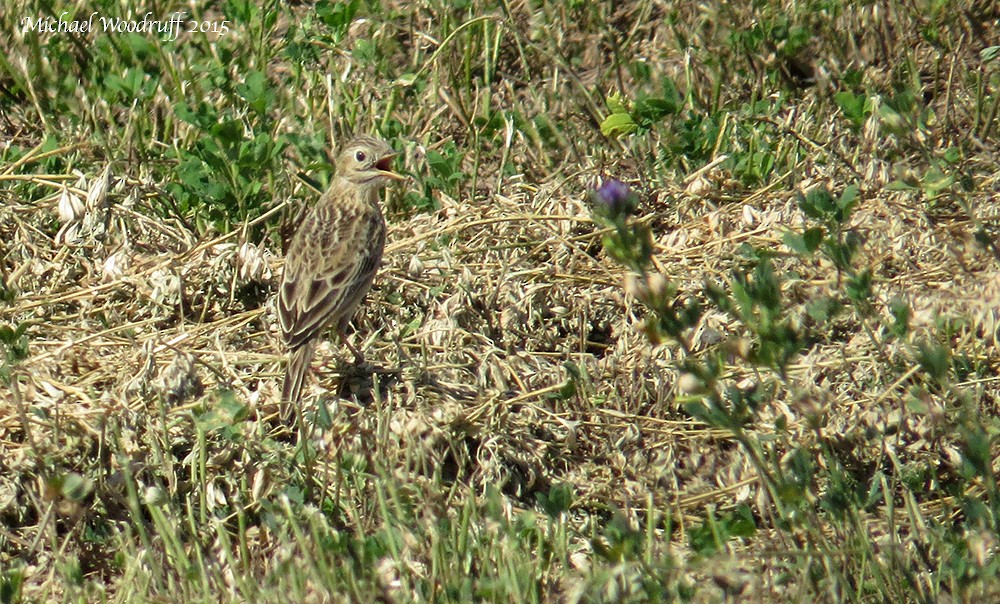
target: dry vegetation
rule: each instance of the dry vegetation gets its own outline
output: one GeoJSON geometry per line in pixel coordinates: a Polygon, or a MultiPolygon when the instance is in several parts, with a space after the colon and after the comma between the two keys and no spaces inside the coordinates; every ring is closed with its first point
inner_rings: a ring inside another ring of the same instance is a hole
{"type": "MultiPolygon", "coordinates": [[[[65,35],[22,33],[15,17],[47,14],[32,1],[0,20],[9,37],[0,44],[0,325],[24,329],[24,339],[8,333],[0,406],[0,595],[4,601],[368,600],[641,600],[661,598],[851,601],[957,601],[998,595],[995,526],[998,494],[990,466],[976,470],[972,432],[985,434],[986,459],[995,460],[1000,254],[996,246],[1000,67],[980,52],[999,43],[1000,17],[991,2],[961,1],[945,11],[916,3],[763,2],[759,8],[636,0],[617,5],[504,3],[502,10],[388,2],[363,6],[341,27],[310,5],[241,14],[235,3],[198,3],[204,20],[231,19],[231,34],[215,36],[80,46],[65,35]],[[284,359],[273,308],[287,223],[317,194],[292,176],[300,169],[328,179],[325,148],[357,130],[379,131],[399,149],[411,180],[388,194],[389,242],[383,267],[351,336],[377,371],[353,367],[337,342],[321,345],[307,391],[306,438],[293,437],[273,422],[284,359]],[[651,343],[640,326],[654,314],[622,289],[626,271],[605,254],[585,193],[606,177],[629,181],[642,199],[637,220],[653,229],[655,265],[678,289],[676,300],[699,300],[706,310],[678,342],[651,343]],[[750,249],[773,251],[784,311],[806,338],[784,373],[748,360],[754,329],[706,301],[705,282],[728,285],[754,265],[750,249]],[[842,275],[823,254],[795,254],[782,237],[812,224],[799,207],[799,193],[822,185],[838,193],[853,183],[861,194],[847,227],[861,244],[853,265],[873,270],[870,309],[850,305],[842,275]],[[682,363],[723,352],[721,384],[760,394],[764,402],[742,430],[706,422],[691,413],[682,363]],[[679,107],[624,137],[602,137],[606,95],[620,92],[638,117],[641,97],[666,97],[664,81],[673,82],[679,107]],[[802,478],[801,498],[777,506],[753,452],[784,482],[802,478]],[[193,150],[232,193],[211,198],[191,162],[193,150]],[[870,103],[854,122],[833,95],[846,91],[870,103]],[[944,376],[931,376],[923,346],[948,351],[944,376]],[[848,310],[817,321],[809,303],[830,297],[848,310]],[[128,99],[106,73],[125,78],[137,68],[142,89],[128,99]],[[911,309],[906,334],[889,335],[897,300],[911,309]],[[840,479],[852,481],[846,512],[827,498],[840,479]],[[238,85],[264,73],[263,96],[238,85]],[[256,153],[227,142],[267,138],[256,153]],[[908,91],[913,105],[882,110],[908,91]],[[205,140],[224,150],[221,170],[205,140]]],[[[124,2],[93,9],[126,16],[124,2]]]]}

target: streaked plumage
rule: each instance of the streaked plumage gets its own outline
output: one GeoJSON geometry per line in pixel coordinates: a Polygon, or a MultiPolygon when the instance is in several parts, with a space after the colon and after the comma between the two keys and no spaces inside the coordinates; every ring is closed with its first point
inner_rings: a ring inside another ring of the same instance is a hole
{"type": "Polygon", "coordinates": [[[358,306],[370,288],[380,263],[385,243],[386,228],[379,201],[380,190],[391,180],[402,178],[389,170],[395,154],[385,142],[370,136],[359,136],[346,145],[338,157],[336,179],[297,227],[287,251],[278,301],[278,314],[282,335],[289,352],[282,392],[282,402],[298,403],[317,340],[328,326],[333,326],[360,363],[362,356],[342,336],[358,306]]]}

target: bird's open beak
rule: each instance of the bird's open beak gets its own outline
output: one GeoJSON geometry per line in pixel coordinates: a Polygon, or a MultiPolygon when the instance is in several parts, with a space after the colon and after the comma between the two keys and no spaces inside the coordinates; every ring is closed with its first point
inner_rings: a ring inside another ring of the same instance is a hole
{"type": "Polygon", "coordinates": [[[404,176],[393,171],[392,164],[398,154],[389,154],[379,160],[375,165],[381,176],[382,176],[396,180],[405,180],[404,176]]]}

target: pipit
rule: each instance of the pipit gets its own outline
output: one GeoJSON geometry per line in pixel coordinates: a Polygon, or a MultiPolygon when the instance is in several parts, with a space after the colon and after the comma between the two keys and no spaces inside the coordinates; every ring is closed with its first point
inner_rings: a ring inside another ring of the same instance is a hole
{"type": "MultiPolygon", "coordinates": [[[[298,405],[302,387],[317,341],[328,326],[334,326],[337,333],[353,354],[357,363],[363,363],[363,355],[344,337],[346,328],[371,286],[383,255],[386,227],[379,200],[380,191],[387,183],[403,178],[390,169],[395,154],[388,144],[371,136],[359,136],[347,144],[339,155],[335,180],[297,227],[287,251],[278,302],[278,315],[284,342],[290,351],[282,391],[282,403],[298,405]]],[[[286,418],[290,405],[281,410],[286,418]]]]}

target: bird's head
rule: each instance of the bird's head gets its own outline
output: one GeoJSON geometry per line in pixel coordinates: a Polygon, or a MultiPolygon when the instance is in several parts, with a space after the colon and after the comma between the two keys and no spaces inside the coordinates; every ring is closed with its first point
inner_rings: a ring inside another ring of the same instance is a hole
{"type": "Polygon", "coordinates": [[[343,149],[338,159],[338,175],[358,185],[373,185],[380,186],[386,184],[391,180],[402,180],[404,177],[392,170],[392,163],[397,154],[393,150],[386,142],[368,135],[362,135],[351,140],[343,149]]]}

